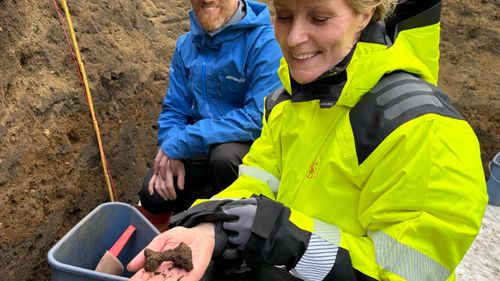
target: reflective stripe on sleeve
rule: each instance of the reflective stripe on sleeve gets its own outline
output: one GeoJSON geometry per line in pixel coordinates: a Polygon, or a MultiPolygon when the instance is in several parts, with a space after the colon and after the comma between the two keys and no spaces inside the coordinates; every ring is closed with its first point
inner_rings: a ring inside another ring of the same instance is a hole
{"type": "Polygon", "coordinates": [[[450,276],[451,272],[443,266],[428,256],[410,247],[399,242],[390,236],[381,231],[375,231],[377,232],[372,232],[368,235],[372,240],[375,246],[377,263],[386,270],[396,274],[408,280],[414,281],[435,280],[445,280],[450,276]]]}
{"type": "Polygon", "coordinates": [[[267,184],[272,191],[276,194],[277,194],[279,188],[280,182],[275,176],[268,172],[262,169],[253,166],[241,165],[239,167],[239,176],[244,175],[246,175],[261,181],[267,184]]]}
{"type": "Polygon", "coordinates": [[[308,246],[304,254],[299,261],[294,269],[291,270],[291,273],[304,280],[313,281],[319,280],[324,280],[331,270],[335,263],[340,243],[340,231],[336,226],[330,225],[315,219],[314,232],[311,236],[308,246]]]}

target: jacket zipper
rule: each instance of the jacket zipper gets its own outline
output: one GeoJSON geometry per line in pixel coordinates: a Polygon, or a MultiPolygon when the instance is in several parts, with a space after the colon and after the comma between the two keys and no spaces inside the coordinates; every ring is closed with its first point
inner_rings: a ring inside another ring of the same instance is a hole
{"type": "Polygon", "coordinates": [[[203,62],[202,67],[202,89],[203,97],[205,102],[204,106],[206,111],[210,118],[214,118],[212,113],[211,112],[208,100],[206,85],[206,66],[210,58],[210,53],[205,59],[203,62]]]}

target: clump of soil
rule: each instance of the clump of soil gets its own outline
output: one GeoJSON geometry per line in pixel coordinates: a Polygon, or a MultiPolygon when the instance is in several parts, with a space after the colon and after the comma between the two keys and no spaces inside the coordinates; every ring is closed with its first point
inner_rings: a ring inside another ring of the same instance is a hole
{"type": "Polygon", "coordinates": [[[182,242],[175,248],[171,249],[161,252],[157,252],[148,248],[144,252],[146,260],[145,270],[151,272],[155,272],[158,267],[165,261],[170,261],[173,263],[173,267],[176,267],[190,271],[193,269],[192,258],[192,254],[191,250],[187,244],[182,242]]]}

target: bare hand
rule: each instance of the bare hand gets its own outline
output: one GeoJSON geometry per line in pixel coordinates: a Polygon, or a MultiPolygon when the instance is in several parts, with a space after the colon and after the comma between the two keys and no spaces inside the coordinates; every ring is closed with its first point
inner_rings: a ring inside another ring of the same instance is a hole
{"type": "Polygon", "coordinates": [[[183,269],[176,268],[172,268],[172,263],[168,261],[162,263],[156,271],[161,273],[156,275],[154,272],[146,272],[143,268],[145,264],[145,257],[142,250],[128,265],[127,270],[133,272],[137,271],[130,281],[146,280],[151,281],[179,280],[180,277],[182,281],[197,281],[201,279],[205,272],[211,259],[215,244],[214,235],[214,225],[209,223],[203,223],[192,228],[176,227],[162,233],[155,237],[147,247],[155,251],[163,251],[174,248],[181,242],[185,243],[191,248],[193,260],[193,269],[189,272],[183,269]]]}
{"type": "Polygon", "coordinates": [[[177,177],[177,186],[180,190],[184,190],[185,174],[185,169],[183,164],[180,160],[176,160],[168,157],[168,155],[163,152],[160,148],[155,158],[153,177],[152,176],[148,185],[148,190],[151,196],[156,192],[165,200],[175,200],[177,196],[175,189],[174,182],[174,177],[177,177]]]}

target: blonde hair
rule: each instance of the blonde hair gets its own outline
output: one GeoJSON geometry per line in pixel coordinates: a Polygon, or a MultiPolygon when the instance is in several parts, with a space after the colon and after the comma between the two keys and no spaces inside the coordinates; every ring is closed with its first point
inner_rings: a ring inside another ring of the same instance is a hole
{"type": "Polygon", "coordinates": [[[346,0],[354,10],[358,13],[362,13],[365,9],[369,8],[370,9],[374,9],[373,15],[371,21],[372,22],[384,20],[387,17],[394,11],[395,7],[399,0],[346,0]]]}

